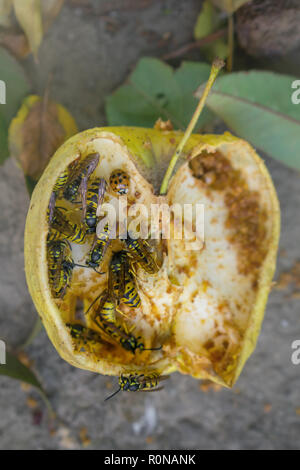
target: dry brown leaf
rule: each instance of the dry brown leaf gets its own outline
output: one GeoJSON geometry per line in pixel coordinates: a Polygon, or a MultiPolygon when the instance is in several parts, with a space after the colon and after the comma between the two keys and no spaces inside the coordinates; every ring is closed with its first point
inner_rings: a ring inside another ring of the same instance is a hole
{"type": "Polygon", "coordinates": [[[63,127],[58,121],[57,109],[55,104],[46,100],[41,100],[34,105],[28,115],[24,123],[23,134],[24,149],[20,157],[22,166],[26,175],[30,175],[34,179],[38,178],[40,174],[40,166],[45,167],[49,159],[64,140],[65,133],[63,127]]]}
{"type": "Polygon", "coordinates": [[[77,132],[77,128],[74,120],[67,110],[60,105],[49,100],[46,93],[44,99],[37,96],[30,96],[25,100],[16,117],[12,122],[9,131],[9,143],[11,154],[18,162],[21,166],[25,174],[35,180],[37,180],[43,171],[51,157],[59,146],[68,138],[77,132]]]}

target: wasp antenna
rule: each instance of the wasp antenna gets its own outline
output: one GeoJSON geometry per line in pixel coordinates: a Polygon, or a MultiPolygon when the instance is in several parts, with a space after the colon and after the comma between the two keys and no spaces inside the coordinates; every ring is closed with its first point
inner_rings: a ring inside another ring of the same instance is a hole
{"type": "Polygon", "coordinates": [[[106,400],[103,401],[106,401],[110,399],[115,396],[115,395],[121,391],[121,387],[118,387],[120,388],[111,395],[104,399],[106,400]]]}

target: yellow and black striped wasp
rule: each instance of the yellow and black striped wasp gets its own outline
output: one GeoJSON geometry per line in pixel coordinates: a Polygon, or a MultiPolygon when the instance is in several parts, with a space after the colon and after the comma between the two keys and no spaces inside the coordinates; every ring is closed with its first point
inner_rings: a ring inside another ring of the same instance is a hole
{"type": "Polygon", "coordinates": [[[53,218],[50,227],[47,240],[49,241],[53,241],[65,238],[71,242],[78,244],[82,244],[85,243],[86,232],[83,226],[77,224],[70,221],[62,211],[63,208],[59,208],[55,207],[53,213],[53,218]]]}
{"type": "MultiPolygon", "coordinates": [[[[102,296],[98,306],[94,311],[92,315],[92,321],[111,338],[121,345],[126,350],[135,354],[136,350],[144,351],[155,350],[160,350],[161,346],[157,348],[145,348],[144,343],[140,341],[141,337],[136,337],[124,326],[117,324],[116,313],[116,308],[117,306],[116,299],[110,297],[107,291],[100,295],[102,296]]],[[[100,297],[99,295],[92,303],[85,314],[85,316],[100,297]]]]}
{"type": "Polygon", "coordinates": [[[127,233],[127,237],[123,240],[130,257],[149,274],[154,274],[158,272],[159,268],[150,250],[149,245],[146,240],[142,239],[133,239],[127,233]]]}
{"type": "Polygon", "coordinates": [[[144,343],[140,341],[141,337],[137,337],[123,327],[114,323],[107,322],[102,320],[101,323],[96,323],[107,335],[113,339],[118,343],[126,350],[134,354],[138,349],[140,352],[147,351],[152,351],[161,350],[161,346],[157,348],[145,348],[144,343]]]}
{"type": "Polygon", "coordinates": [[[111,233],[111,229],[108,222],[104,227],[101,233],[97,236],[86,260],[86,265],[92,268],[97,272],[99,272],[95,269],[99,266],[103,259],[109,245],[111,241],[110,235],[111,233]]]}
{"type": "Polygon", "coordinates": [[[128,269],[128,260],[126,252],[123,250],[114,253],[111,259],[109,267],[108,280],[108,291],[111,296],[117,299],[118,303],[122,299],[125,293],[126,281],[126,277],[128,269]]]}
{"type": "Polygon", "coordinates": [[[133,276],[128,272],[127,271],[125,278],[125,289],[124,294],[121,300],[121,302],[129,306],[129,307],[136,308],[140,307],[141,303],[140,297],[137,291],[134,281],[133,276]]]}
{"type": "Polygon", "coordinates": [[[83,218],[85,218],[86,204],[87,183],[90,176],[94,171],[99,163],[100,155],[97,153],[91,153],[77,164],[69,173],[67,181],[64,188],[63,195],[64,198],[73,203],[77,198],[79,192],[81,193],[81,197],[83,212],[83,218]]]}
{"type": "Polygon", "coordinates": [[[110,264],[109,268],[108,285],[108,290],[111,296],[117,298],[118,302],[123,303],[133,308],[138,308],[141,303],[140,298],[135,285],[133,277],[130,270],[130,260],[128,259],[126,251],[122,250],[113,254],[110,264]]]}
{"type": "Polygon", "coordinates": [[[72,279],[73,271],[74,267],[88,268],[85,266],[75,263],[72,257],[72,252],[70,244],[67,240],[47,241],[47,254],[48,268],[49,282],[52,294],[56,298],[63,298],[65,294],[67,287],[69,287],[72,279]]]}
{"type": "Polygon", "coordinates": [[[155,372],[149,375],[139,374],[131,374],[128,376],[124,376],[122,373],[119,378],[119,389],[111,395],[105,399],[105,401],[109,400],[114,396],[121,391],[136,392],[151,392],[163,390],[164,386],[158,386],[160,382],[169,378],[169,376],[165,375],[160,375],[155,372]]]}
{"type": "Polygon", "coordinates": [[[102,339],[100,335],[95,331],[85,326],[80,323],[66,323],[66,326],[69,328],[71,336],[75,339],[79,341],[84,345],[90,344],[94,345],[95,344],[102,343],[102,339]]]}
{"type": "Polygon", "coordinates": [[[49,282],[52,294],[56,298],[63,298],[66,292],[67,287],[69,286],[71,282],[74,265],[72,254],[70,246],[68,242],[64,240],[58,240],[60,241],[48,242],[47,247],[48,272],[49,274],[49,282]]]}

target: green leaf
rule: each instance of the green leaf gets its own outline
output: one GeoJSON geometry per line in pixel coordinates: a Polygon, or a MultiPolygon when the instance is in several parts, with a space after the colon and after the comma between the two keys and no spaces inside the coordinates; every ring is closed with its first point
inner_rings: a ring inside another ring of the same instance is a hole
{"type": "MultiPolygon", "coordinates": [[[[197,102],[193,95],[198,86],[207,80],[210,70],[208,64],[185,62],[175,73],[172,68],[158,59],[145,58],[140,60],[136,68],[129,78],[127,84],[123,85],[106,100],[106,112],[109,125],[126,125],[152,127],[158,118],[165,120],[170,119],[174,127],[178,129],[185,129],[195,109],[197,102]]],[[[202,125],[211,119],[211,114],[207,112],[200,117],[198,125],[202,125]]]]}
{"type": "MultiPolygon", "coordinates": [[[[183,125],[183,129],[186,129],[194,112],[198,102],[194,95],[195,91],[201,84],[205,84],[210,74],[210,67],[207,63],[187,62],[183,62],[180,67],[175,73],[175,78],[180,87],[181,100],[178,100],[178,107],[180,101],[181,107],[177,108],[176,101],[177,100],[173,99],[173,105],[179,112],[183,125]]],[[[195,129],[197,129],[212,121],[214,118],[213,114],[206,108],[202,112],[195,129]]]]}
{"type": "Polygon", "coordinates": [[[213,5],[211,4],[209,0],[205,0],[202,6],[201,12],[199,14],[197,18],[196,23],[194,30],[194,39],[199,40],[215,31],[215,30],[219,23],[219,19],[215,9],[213,5]]]}
{"type": "Polygon", "coordinates": [[[12,56],[4,49],[0,47],[0,79],[3,80],[6,85],[6,105],[0,105],[0,109],[6,121],[8,127],[11,120],[13,118],[20,106],[24,97],[29,93],[30,89],[29,83],[22,68],[13,56],[12,56]]]}
{"type": "Polygon", "coordinates": [[[42,387],[40,383],[34,374],[30,369],[20,362],[18,358],[12,354],[6,351],[6,364],[0,364],[0,375],[4,375],[27,383],[37,388],[44,393],[42,387]]]}
{"type": "Polygon", "coordinates": [[[207,100],[207,104],[211,110],[221,117],[228,127],[238,135],[283,163],[293,168],[300,169],[300,105],[293,104],[291,98],[293,90],[291,86],[295,79],[294,77],[267,72],[254,71],[249,73],[241,72],[223,76],[219,78],[207,100]]]}

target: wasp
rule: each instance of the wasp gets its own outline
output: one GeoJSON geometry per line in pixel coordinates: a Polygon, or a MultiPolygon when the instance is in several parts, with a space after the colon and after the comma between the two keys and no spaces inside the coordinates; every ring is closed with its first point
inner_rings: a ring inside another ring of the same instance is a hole
{"type": "Polygon", "coordinates": [[[141,302],[140,298],[135,285],[132,275],[128,272],[127,272],[125,276],[125,290],[123,298],[122,297],[121,302],[133,308],[137,308],[140,306],[141,302]]]}
{"type": "Polygon", "coordinates": [[[60,175],[56,181],[51,194],[49,204],[49,223],[51,223],[53,218],[53,214],[55,205],[56,199],[60,191],[65,185],[67,181],[69,173],[68,169],[65,169],[60,175]]]}
{"type": "Polygon", "coordinates": [[[154,274],[158,272],[159,268],[149,248],[149,246],[146,240],[140,239],[132,239],[127,233],[127,237],[124,240],[125,245],[129,254],[137,264],[141,266],[148,274],[154,274]]]}
{"type": "Polygon", "coordinates": [[[114,396],[121,391],[125,391],[134,392],[138,391],[147,392],[152,392],[161,390],[165,387],[161,386],[158,386],[160,382],[169,378],[169,376],[165,375],[160,375],[154,372],[154,373],[148,375],[140,374],[141,375],[135,374],[131,374],[128,376],[124,376],[122,373],[119,378],[119,389],[111,395],[105,399],[105,401],[109,400],[114,396]]]}
{"type": "Polygon", "coordinates": [[[76,200],[79,190],[81,194],[82,205],[83,209],[83,217],[85,218],[86,205],[86,201],[87,183],[90,176],[96,168],[99,162],[100,156],[97,152],[90,154],[77,164],[75,168],[69,174],[63,193],[64,198],[72,202],[76,200]]]}
{"type": "Polygon", "coordinates": [[[129,270],[129,265],[127,255],[123,249],[122,251],[116,252],[112,257],[109,268],[108,285],[108,290],[111,296],[114,296],[118,301],[126,304],[134,308],[139,307],[141,302],[140,298],[135,286],[134,281],[131,274],[129,270]]]}
{"type": "Polygon", "coordinates": [[[124,195],[128,193],[130,183],[130,179],[126,172],[120,169],[116,169],[111,173],[109,182],[112,189],[112,190],[120,195],[124,195]]]}
{"type": "Polygon", "coordinates": [[[146,351],[150,351],[161,350],[162,346],[155,348],[145,348],[144,343],[140,341],[141,337],[137,337],[132,334],[132,332],[128,332],[125,328],[114,323],[107,322],[102,320],[101,324],[97,323],[100,328],[109,336],[122,346],[125,350],[129,351],[135,354],[136,350],[140,350],[140,352],[146,351]]]}
{"type": "Polygon", "coordinates": [[[86,230],[88,234],[94,233],[96,232],[97,218],[97,211],[98,207],[102,205],[107,185],[105,179],[101,178],[97,178],[90,183],[87,190],[86,203],[86,213],[84,221],[87,230],[86,230]]]}
{"type": "Polygon", "coordinates": [[[86,265],[92,268],[97,272],[96,269],[100,264],[104,257],[106,251],[111,241],[110,237],[111,229],[108,223],[107,223],[100,234],[96,239],[86,261],[86,265]]]}
{"type": "Polygon", "coordinates": [[[86,232],[83,226],[78,225],[68,220],[59,208],[54,208],[53,214],[53,218],[48,235],[48,241],[53,241],[58,240],[62,238],[66,238],[68,240],[77,244],[81,244],[85,243],[86,232]]]}
{"type": "Polygon", "coordinates": [[[67,241],[62,240],[53,242],[48,243],[47,250],[48,265],[49,275],[49,281],[52,293],[53,296],[57,298],[63,298],[65,294],[67,288],[71,282],[74,265],[72,257],[70,245],[67,241]]]}
{"type": "Polygon", "coordinates": [[[109,267],[108,282],[108,290],[111,296],[114,296],[119,302],[125,293],[125,285],[126,275],[128,268],[128,260],[126,252],[123,250],[113,254],[109,267]]]}
{"type": "MultiPolygon", "coordinates": [[[[144,343],[140,341],[141,337],[136,337],[124,327],[117,325],[116,318],[117,301],[110,296],[108,292],[104,292],[101,296],[102,298],[92,317],[92,319],[98,327],[104,331],[108,336],[112,338],[126,350],[131,351],[134,355],[136,350],[144,351],[147,350],[160,350],[161,346],[158,348],[145,348],[144,343]]],[[[99,298],[99,295],[92,303],[85,314],[86,315],[99,298]]]]}
{"type": "Polygon", "coordinates": [[[101,326],[98,322],[98,317],[102,321],[115,324],[116,320],[116,303],[115,299],[111,298],[106,292],[103,296],[98,308],[93,319],[96,324],[101,327],[101,326]]]}

